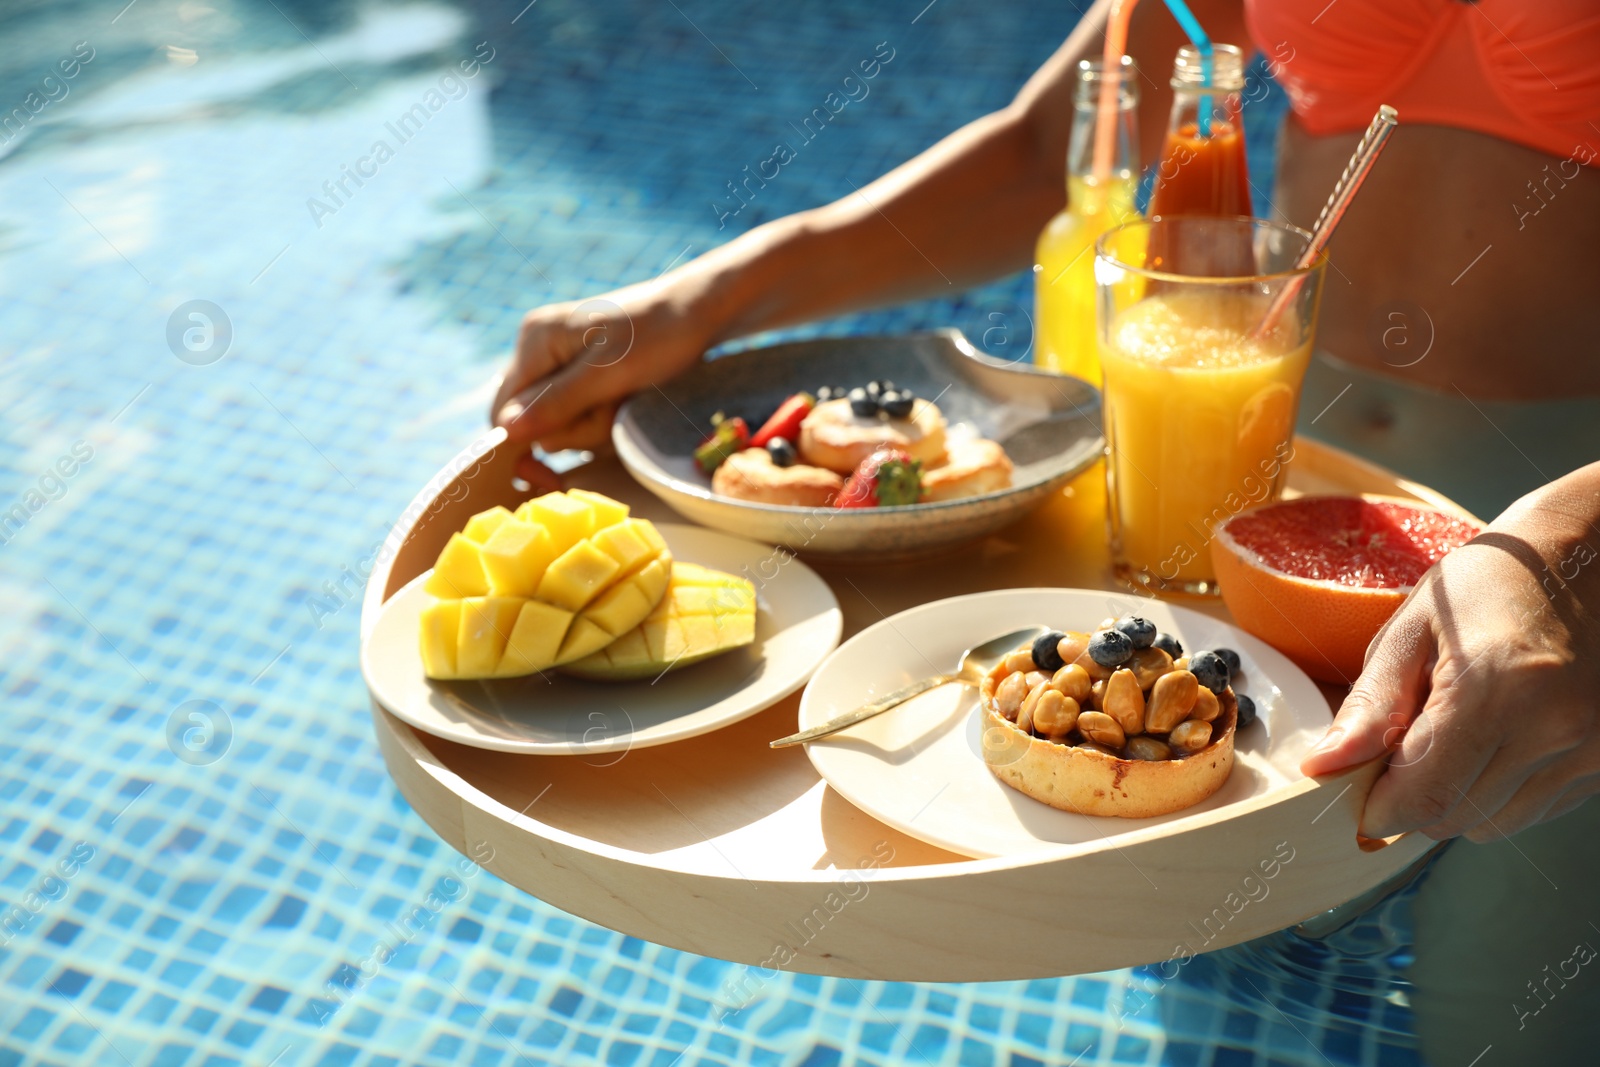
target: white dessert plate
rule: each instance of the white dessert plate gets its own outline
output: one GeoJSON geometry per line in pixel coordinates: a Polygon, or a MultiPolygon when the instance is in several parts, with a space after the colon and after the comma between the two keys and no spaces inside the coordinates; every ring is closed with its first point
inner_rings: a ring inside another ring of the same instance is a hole
{"type": "Polygon", "coordinates": [[[1243,666],[1234,689],[1255,699],[1260,720],[1237,735],[1235,764],[1229,779],[1216,794],[1196,806],[1160,817],[1133,819],[1076,815],[1043,804],[998,781],[981,756],[977,690],[959,685],[947,685],[830,737],[805,745],[819,774],[846,799],[880,821],[931,844],[975,858],[1009,856],[1102,840],[1149,826],[1169,824],[1268,794],[1302,779],[1297,763],[1331,723],[1328,703],[1314,682],[1280,653],[1233,626],[1197,612],[1142,597],[1088,589],[1040,588],[1003,590],[939,600],[901,612],[863,630],[837,649],[817,670],[799,703],[799,729],[811,727],[919,678],[954,669],[963,651],[999,634],[1033,624],[1090,631],[1105,617],[1139,613],[1179,638],[1186,652],[1226,646],[1239,652],[1243,666]]]}
{"type": "Polygon", "coordinates": [[[686,525],[656,524],[677,561],[697,563],[749,578],[757,588],[757,618],[754,644],[647,681],[592,682],[549,671],[520,678],[476,681],[438,681],[425,678],[417,639],[421,611],[432,599],[422,588],[432,569],[418,576],[385,602],[361,653],[362,672],[376,701],[400,719],[425,732],[473,747],[528,754],[571,755],[618,753],[701,735],[746,718],[799,689],[839,641],[843,619],[834,593],[814,571],[787,552],[733,536],[686,525]]]}

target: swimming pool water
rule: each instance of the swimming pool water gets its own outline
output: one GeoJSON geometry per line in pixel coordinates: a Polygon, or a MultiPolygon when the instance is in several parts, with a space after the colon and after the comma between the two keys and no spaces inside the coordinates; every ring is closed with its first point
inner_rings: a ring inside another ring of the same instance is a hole
{"type": "MultiPolygon", "coordinates": [[[[644,943],[565,915],[483,873],[442,845],[396,793],[374,744],[356,661],[358,574],[417,487],[483,425],[488,386],[525,308],[648,277],[763,220],[844,194],[1006,99],[1073,25],[1072,5],[689,2],[371,5],[285,0],[121,0],[9,9],[0,34],[0,104],[15,117],[0,135],[0,605],[0,1063],[181,1065],[490,1064],[1198,1064],[1411,1062],[1375,1038],[1383,1022],[1405,1029],[1404,1004],[1297,1019],[1245,997],[1231,1009],[1134,971],[1028,983],[935,986],[783,976],[718,1025],[711,1000],[737,967],[644,943]],[[875,54],[882,70],[746,204],[727,189],[875,54]]],[[[969,293],[790,332],[873,331],[958,325],[993,354],[1026,357],[1029,279],[1023,275],[969,293]]],[[[1251,107],[1263,197],[1276,92],[1251,107]]]]}

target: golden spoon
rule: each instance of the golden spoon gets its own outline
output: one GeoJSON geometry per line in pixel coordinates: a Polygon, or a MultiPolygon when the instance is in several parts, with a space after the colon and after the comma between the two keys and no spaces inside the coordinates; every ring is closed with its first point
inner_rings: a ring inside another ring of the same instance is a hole
{"type": "Polygon", "coordinates": [[[931,676],[910,684],[821,724],[769,743],[771,748],[783,748],[821,738],[887,711],[922,693],[952,682],[973,686],[1007,654],[1031,642],[1051,628],[1043,626],[1033,626],[996,637],[964,652],[956,672],[931,676]]]}

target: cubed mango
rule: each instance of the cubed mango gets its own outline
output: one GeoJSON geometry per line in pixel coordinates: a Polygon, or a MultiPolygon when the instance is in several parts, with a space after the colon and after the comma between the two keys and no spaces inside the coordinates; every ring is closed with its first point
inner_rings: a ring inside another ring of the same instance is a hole
{"type": "Polygon", "coordinates": [[[490,590],[494,595],[533,596],[548,566],[555,557],[551,538],[546,528],[512,518],[501,524],[482,549],[482,563],[489,580],[490,590]]]}
{"type": "Polygon", "coordinates": [[[437,561],[433,571],[424,586],[426,592],[442,599],[456,599],[486,595],[489,591],[488,579],[481,558],[482,546],[457,532],[452,535],[437,561]]]}
{"type": "Polygon", "coordinates": [[[545,571],[536,593],[537,598],[574,612],[579,611],[595,597],[621,570],[620,565],[611,557],[594,546],[592,542],[585,540],[573,545],[554,560],[545,571]]]}

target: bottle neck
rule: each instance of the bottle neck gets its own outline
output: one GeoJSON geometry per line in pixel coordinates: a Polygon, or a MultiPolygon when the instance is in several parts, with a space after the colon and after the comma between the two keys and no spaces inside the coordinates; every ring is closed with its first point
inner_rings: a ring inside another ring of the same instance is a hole
{"type": "Polygon", "coordinates": [[[1244,74],[1245,65],[1243,51],[1235,45],[1217,42],[1208,59],[1191,46],[1181,46],[1176,55],[1170,84],[1173,91],[1173,101],[1167,134],[1209,134],[1209,127],[1220,126],[1237,131],[1245,81],[1244,74]]]}
{"type": "MultiPolygon", "coordinates": [[[[1069,145],[1067,173],[1070,186],[1077,183],[1074,179],[1094,180],[1094,159],[1096,138],[1100,120],[1097,103],[1080,103],[1076,106],[1069,145]]],[[[1124,102],[1115,112],[1112,118],[1115,128],[1108,179],[1114,181],[1135,181],[1138,173],[1137,107],[1135,102],[1124,102]]]]}
{"type": "Polygon", "coordinates": [[[1209,127],[1215,132],[1227,133],[1238,130],[1242,99],[1240,92],[1217,92],[1186,87],[1174,89],[1172,106],[1167,129],[1168,135],[1181,134],[1192,136],[1201,126],[1201,112],[1205,109],[1209,127]]]}
{"type": "Polygon", "coordinates": [[[1137,125],[1137,110],[1139,98],[1138,71],[1131,57],[1124,55],[1115,65],[1109,66],[1097,60],[1079,61],[1074,95],[1074,114],[1067,159],[1067,187],[1070,207],[1075,191],[1104,185],[1120,187],[1137,181],[1139,167],[1137,125]],[[1114,95],[1115,107],[1106,113],[1105,121],[1114,125],[1110,132],[1102,129],[1101,100],[1108,92],[1114,95]],[[1103,174],[1095,174],[1097,150],[1104,153],[1108,145],[1111,151],[1098,161],[1107,171],[1103,174]]]}

